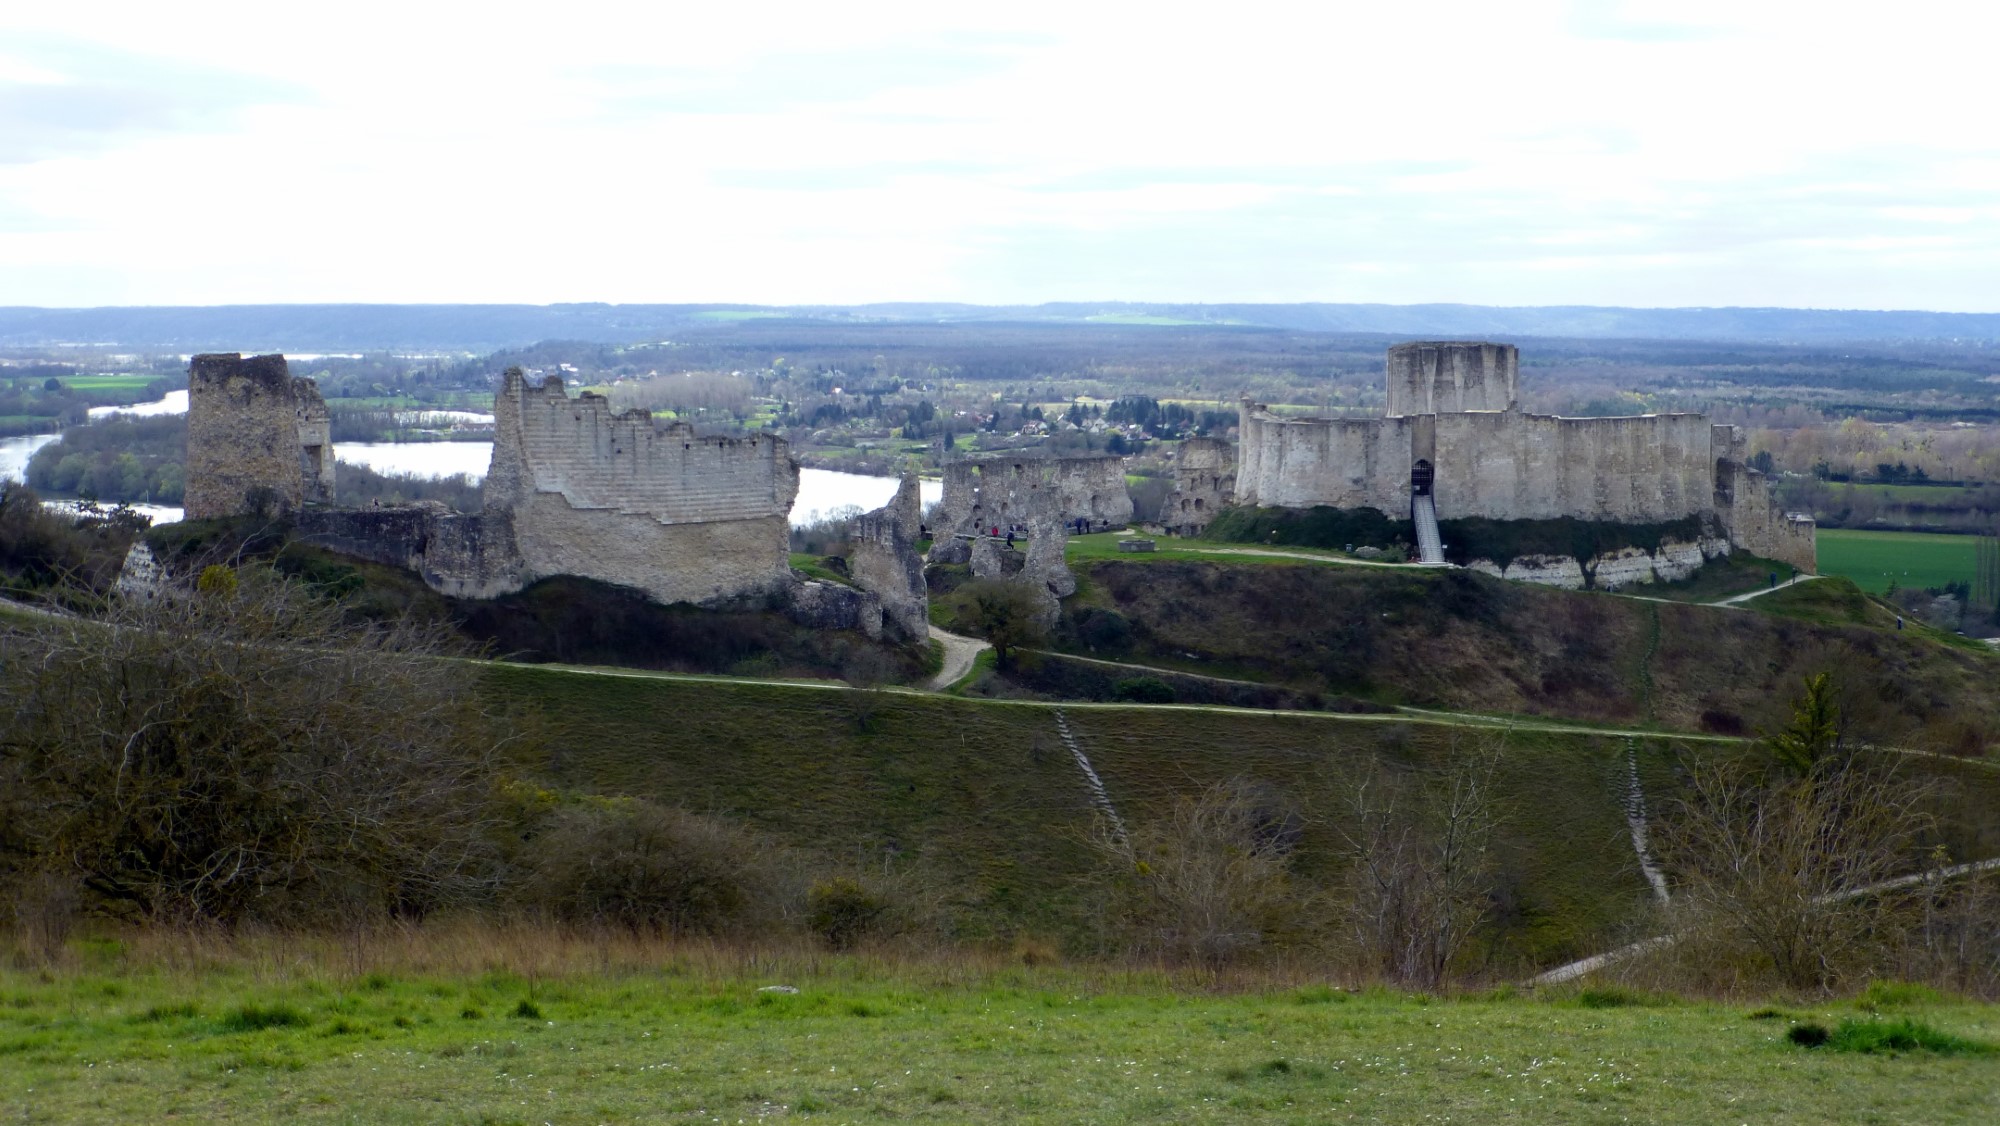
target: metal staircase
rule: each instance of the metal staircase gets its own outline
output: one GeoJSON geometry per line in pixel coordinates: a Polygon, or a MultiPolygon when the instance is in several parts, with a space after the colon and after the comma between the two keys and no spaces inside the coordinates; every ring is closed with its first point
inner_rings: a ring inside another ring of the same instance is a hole
{"type": "Polygon", "coordinates": [[[1412,514],[1418,542],[1420,562],[1427,564],[1444,564],[1444,559],[1433,496],[1428,493],[1419,493],[1412,498],[1412,514]]]}

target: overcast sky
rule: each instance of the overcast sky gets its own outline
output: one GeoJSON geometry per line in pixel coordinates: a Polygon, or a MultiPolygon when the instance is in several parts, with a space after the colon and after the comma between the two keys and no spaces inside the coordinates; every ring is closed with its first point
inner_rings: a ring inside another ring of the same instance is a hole
{"type": "Polygon", "coordinates": [[[2000,6],[1989,3],[1520,3],[949,4],[539,3],[528,5],[19,2],[0,5],[0,304],[63,305],[337,301],[438,302],[1292,301],[1785,306],[2000,311],[2000,6]]]}

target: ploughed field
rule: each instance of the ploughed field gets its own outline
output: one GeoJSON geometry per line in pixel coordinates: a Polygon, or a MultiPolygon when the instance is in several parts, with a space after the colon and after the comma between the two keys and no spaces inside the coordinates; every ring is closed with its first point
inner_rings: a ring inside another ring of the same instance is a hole
{"type": "Polygon", "coordinates": [[[806,1121],[1071,1122],[1988,1122],[2000,1120],[2000,1058],[1978,1045],[2000,1041],[2000,1009],[1893,986],[1844,1003],[1680,1002],[1609,989],[1527,997],[1505,990],[1453,1000],[1333,988],[1309,977],[1216,983],[1101,968],[1011,965],[999,956],[879,958],[667,944],[614,936],[592,939],[527,931],[454,933],[449,927],[337,939],[181,939],[168,935],[90,943],[74,961],[51,969],[0,968],[0,1102],[10,1120],[41,1122],[280,1121],[529,1123],[806,1121]],[[1882,1028],[1904,1021],[1977,1043],[1875,1053],[1795,1046],[1786,1034],[1796,1023],[1882,1028]]]}

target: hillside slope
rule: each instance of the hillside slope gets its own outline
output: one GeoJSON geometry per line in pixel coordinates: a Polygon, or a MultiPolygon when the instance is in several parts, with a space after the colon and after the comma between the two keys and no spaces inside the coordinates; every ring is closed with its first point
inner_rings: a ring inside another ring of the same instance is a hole
{"type": "MultiPolygon", "coordinates": [[[[1040,935],[1079,951],[1101,948],[1106,868],[1086,844],[1096,819],[1082,775],[1057,736],[1055,704],[966,700],[921,693],[494,665],[484,675],[497,700],[540,707],[547,725],[515,765],[528,777],[576,793],[640,796],[741,819],[771,839],[864,872],[906,871],[938,890],[957,935],[970,938],[1040,935]]],[[[1340,878],[1339,825],[1353,772],[1380,764],[1394,772],[1433,772],[1460,756],[1498,747],[1495,783],[1500,803],[1498,933],[1480,959],[1499,975],[1547,965],[1601,949],[1641,920],[1649,898],[1623,819],[1631,756],[1655,805],[1671,799],[1684,755],[1742,755],[1746,744],[1539,731],[1505,733],[1419,717],[1134,706],[1063,705],[1063,712],[1123,820],[1136,827],[1214,782],[1238,782],[1295,816],[1301,832],[1293,866],[1301,879],[1329,888],[1340,878]]],[[[1925,767],[1957,774],[1969,784],[1967,803],[1948,812],[1945,838],[1955,856],[2000,855],[2000,825],[1990,825],[2000,773],[1925,760],[1925,767]]]]}
{"type": "Polygon", "coordinates": [[[1818,580],[1733,608],[1675,604],[1503,582],[1468,571],[1109,561],[1083,565],[1081,591],[1067,603],[1058,646],[1064,650],[1430,707],[1549,716],[1739,735],[1777,723],[1804,676],[1834,671],[1858,734],[1882,743],[1975,754],[2000,738],[2000,712],[1992,688],[2000,676],[2000,658],[1914,625],[1898,632],[1893,616],[1841,579],[1818,580]]]}

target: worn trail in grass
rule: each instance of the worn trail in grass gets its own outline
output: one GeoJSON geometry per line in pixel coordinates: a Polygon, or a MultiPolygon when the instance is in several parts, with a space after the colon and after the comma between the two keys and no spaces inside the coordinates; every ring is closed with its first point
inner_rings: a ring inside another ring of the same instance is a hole
{"type": "MultiPolygon", "coordinates": [[[[76,974],[0,973],[0,1105],[24,1122],[141,1121],[597,1122],[750,1120],[1060,1122],[1178,1121],[1975,1122],[2000,1118],[2000,1059],[1985,1055],[1834,1053],[1789,1044],[1786,1019],[1750,1019],[1747,1005],[1627,1005],[1604,999],[1443,1001],[1321,987],[1223,996],[1054,968],[959,974],[954,981],[834,959],[719,977],[690,971],[668,955],[657,969],[523,978],[506,972],[438,976],[213,969],[194,975],[112,969],[76,974]]],[[[1940,1002],[1920,1012],[1927,1025],[1974,1039],[2000,1037],[2000,1007],[1940,1002]]],[[[1794,1018],[1826,1021],[1865,1014],[1836,1006],[1794,1018]]]]}

